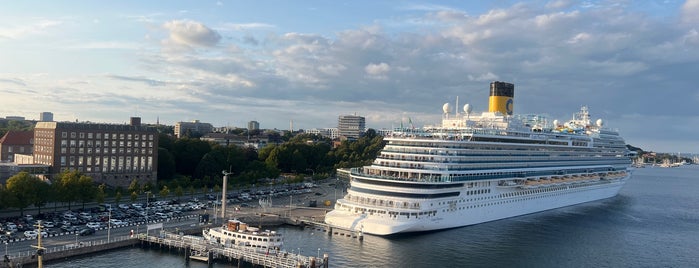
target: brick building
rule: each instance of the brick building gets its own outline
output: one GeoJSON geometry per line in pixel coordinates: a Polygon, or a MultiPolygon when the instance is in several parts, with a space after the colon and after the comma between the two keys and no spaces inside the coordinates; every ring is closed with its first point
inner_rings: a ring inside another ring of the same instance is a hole
{"type": "Polygon", "coordinates": [[[49,173],[54,176],[65,170],[77,170],[92,177],[96,183],[104,183],[108,185],[127,187],[133,179],[137,179],[141,185],[148,182],[155,183],[157,178],[157,164],[158,134],[155,128],[149,128],[140,124],[140,118],[132,118],[130,125],[84,123],[58,122],[38,122],[34,130],[34,163],[47,165],[51,166],[49,173]]]}

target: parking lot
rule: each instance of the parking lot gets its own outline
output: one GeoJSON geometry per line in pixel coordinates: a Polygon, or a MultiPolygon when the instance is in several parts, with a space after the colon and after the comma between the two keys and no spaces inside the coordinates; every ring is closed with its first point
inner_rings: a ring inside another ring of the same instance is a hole
{"type": "MultiPolygon", "coordinates": [[[[20,239],[35,239],[40,233],[43,237],[64,235],[66,234],[91,235],[97,230],[151,222],[163,221],[192,214],[213,214],[221,207],[220,193],[211,193],[187,198],[160,200],[156,198],[150,198],[143,202],[112,204],[93,204],[82,209],[63,210],[43,208],[41,214],[0,218],[0,242],[14,241],[20,239]],[[36,226],[38,220],[42,221],[43,229],[39,234],[36,226]]],[[[276,186],[255,187],[229,190],[227,194],[227,205],[228,209],[250,211],[270,206],[281,207],[293,206],[300,207],[325,205],[326,201],[341,197],[345,189],[339,189],[331,182],[327,181],[318,185],[311,183],[304,183],[276,186]]]]}

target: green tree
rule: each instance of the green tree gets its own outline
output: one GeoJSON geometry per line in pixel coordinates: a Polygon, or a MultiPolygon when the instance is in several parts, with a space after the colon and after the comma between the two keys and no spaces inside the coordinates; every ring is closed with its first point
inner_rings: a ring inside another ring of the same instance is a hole
{"type": "Polygon", "coordinates": [[[101,204],[105,202],[106,196],[106,184],[102,183],[97,188],[96,198],[95,198],[97,202],[101,204]]]}
{"type": "Polygon", "coordinates": [[[137,179],[133,179],[128,188],[128,192],[132,193],[136,193],[137,195],[141,192],[141,188],[139,183],[138,183],[137,179]]]}
{"type": "Polygon", "coordinates": [[[9,202],[7,199],[7,192],[6,194],[5,186],[2,184],[0,184],[0,209],[4,209],[9,202]]]}
{"type": "Polygon", "coordinates": [[[179,184],[175,190],[175,196],[176,196],[178,200],[184,195],[184,190],[182,186],[180,185],[179,184]]]}
{"type": "Polygon", "coordinates": [[[80,178],[82,175],[81,173],[75,170],[69,170],[61,173],[57,176],[57,180],[54,182],[56,185],[56,190],[59,200],[63,201],[68,203],[68,209],[71,209],[72,202],[79,200],[80,196],[80,178]]]}
{"type": "Polygon", "coordinates": [[[97,188],[94,184],[93,179],[89,176],[82,174],[81,175],[78,181],[78,198],[82,203],[82,208],[84,209],[86,203],[94,201],[97,194],[97,188]]]}
{"type": "Polygon", "coordinates": [[[159,193],[162,199],[163,198],[167,198],[169,196],[170,192],[169,188],[167,186],[163,186],[159,193]]]}
{"type": "Polygon", "coordinates": [[[190,197],[194,198],[193,197],[195,193],[195,190],[194,185],[190,185],[188,188],[188,193],[189,191],[190,197]]]}
{"type": "Polygon", "coordinates": [[[175,159],[172,153],[166,148],[160,147],[158,150],[158,180],[168,180],[172,179],[175,175],[176,169],[175,159]]]}
{"type": "Polygon", "coordinates": [[[204,155],[211,151],[211,144],[205,141],[202,141],[198,139],[183,138],[175,141],[173,154],[175,158],[176,171],[181,174],[186,175],[193,175],[197,165],[198,165],[204,155]]]}
{"type": "Polygon", "coordinates": [[[136,201],[138,197],[138,193],[136,191],[132,191],[134,192],[131,192],[130,196],[130,200],[133,202],[135,202],[136,201]]]}
{"type": "Polygon", "coordinates": [[[26,172],[21,172],[7,179],[6,185],[7,192],[10,201],[9,206],[20,209],[20,215],[23,217],[24,209],[35,202],[38,199],[36,191],[35,191],[39,184],[44,182],[26,172]]]}
{"type": "Polygon", "coordinates": [[[115,194],[115,199],[114,199],[117,206],[120,203],[122,196],[121,190],[117,190],[115,194]]]}
{"type": "Polygon", "coordinates": [[[41,214],[41,208],[45,206],[49,202],[55,200],[55,195],[53,189],[51,185],[39,179],[39,182],[37,182],[35,188],[36,198],[34,201],[33,205],[38,208],[38,214],[41,214]]]}

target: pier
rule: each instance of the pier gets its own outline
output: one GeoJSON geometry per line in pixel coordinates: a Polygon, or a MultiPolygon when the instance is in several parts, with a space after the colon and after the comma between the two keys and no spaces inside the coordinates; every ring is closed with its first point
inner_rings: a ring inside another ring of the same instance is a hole
{"type": "Polygon", "coordinates": [[[324,254],[322,260],[312,256],[305,256],[287,252],[271,251],[264,249],[245,246],[238,246],[226,248],[216,245],[210,244],[201,237],[175,234],[162,232],[160,236],[153,236],[139,235],[138,238],[142,247],[146,247],[173,250],[184,253],[185,257],[191,260],[206,262],[210,264],[214,261],[222,261],[231,263],[241,267],[242,263],[248,263],[255,266],[270,267],[313,268],[328,268],[328,254],[324,254]]]}

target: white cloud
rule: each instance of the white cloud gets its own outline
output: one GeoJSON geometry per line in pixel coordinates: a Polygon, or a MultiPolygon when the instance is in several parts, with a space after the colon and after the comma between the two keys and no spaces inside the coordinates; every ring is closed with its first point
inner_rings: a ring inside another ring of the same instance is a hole
{"type": "Polygon", "coordinates": [[[591,35],[583,32],[584,33],[579,33],[567,41],[567,43],[572,44],[580,43],[590,39],[591,37],[591,35]]]}
{"type": "Polygon", "coordinates": [[[263,23],[226,23],[216,29],[231,31],[242,31],[246,30],[267,29],[271,29],[276,28],[276,26],[271,24],[263,23]]]}
{"type": "Polygon", "coordinates": [[[211,47],[217,45],[221,38],[221,37],[218,33],[199,22],[188,20],[175,20],[164,23],[163,27],[170,32],[168,41],[174,44],[192,47],[211,47]]]}
{"type": "Polygon", "coordinates": [[[367,75],[372,78],[379,79],[387,79],[387,75],[391,68],[387,63],[382,62],[377,64],[373,63],[366,65],[364,69],[367,75]]]}
{"type": "Polygon", "coordinates": [[[555,0],[548,2],[545,6],[546,8],[555,9],[561,9],[570,7],[573,4],[572,1],[568,0],[555,0]]]}
{"type": "Polygon", "coordinates": [[[14,27],[4,27],[0,28],[0,38],[17,39],[23,38],[27,36],[39,34],[43,34],[50,33],[49,29],[57,27],[63,23],[62,21],[45,19],[40,20],[31,24],[14,27]]]}
{"type": "Polygon", "coordinates": [[[682,5],[681,12],[682,19],[684,22],[691,23],[695,23],[699,22],[699,0],[688,0],[682,5]]]}

